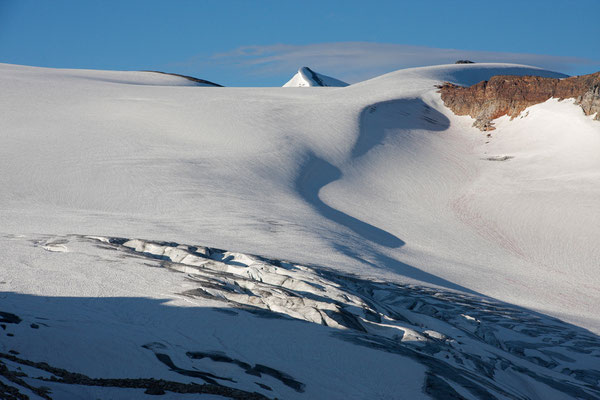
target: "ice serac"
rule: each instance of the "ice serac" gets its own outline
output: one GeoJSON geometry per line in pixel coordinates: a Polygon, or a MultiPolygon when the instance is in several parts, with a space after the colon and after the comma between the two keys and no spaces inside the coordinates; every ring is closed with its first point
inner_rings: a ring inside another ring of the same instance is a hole
{"type": "Polygon", "coordinates": [[[298,72],[282,87],[343,87],[348,86],[348,83],[339,80],[316,72],[307,67],[302,67],[298,69],[298,72]]]}
{"type": "Polygon", "coordinates": [[[445,105],[458,115],[468,115],[476,119],[473,125],[483,131],[495,129],[491,121],[506,114],[512,118],[517,116],[528,107],[545,101],[551,98],[563,99],[574,98],[576,103],[580,105],[585,115],[592,115],[596,114],[595,119],[600,121],[600,72],[591,74],[561,79],[535,76],[494,76],[488,81],[483,81],[469,87],[464,87],[448,83],[441,86],[440,90],[442,99],[445,105]]]}

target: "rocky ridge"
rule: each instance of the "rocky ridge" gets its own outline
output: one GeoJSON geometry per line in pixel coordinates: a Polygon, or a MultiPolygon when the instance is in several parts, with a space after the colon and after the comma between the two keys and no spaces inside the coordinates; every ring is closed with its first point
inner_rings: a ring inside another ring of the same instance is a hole
{"type": "Polygon", "coordinates": [[[580,105],[586,116],[596,114],[595,120],[600,120],[600,72],[591,74],[560,79],[532,76],[507,76],[501,75],[492,77],[489,81],[483,81],[469,87],[458,86],[447,82],[439,86],[442,100],[456,115],[468,115],[475,119],[473,125],[483,131],[494,130],[493,120],[504,115],[515,118],[528,107],[545,101],[551,98],[564,99],[574,98],[576,103],[580,105]]]}

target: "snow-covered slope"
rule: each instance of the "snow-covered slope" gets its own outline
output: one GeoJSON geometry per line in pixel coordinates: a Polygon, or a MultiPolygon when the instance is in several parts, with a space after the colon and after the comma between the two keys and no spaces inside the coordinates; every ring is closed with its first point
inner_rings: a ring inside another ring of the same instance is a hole
{"type": "Polygon", "coordinates": [[[202,79],[197,78],[185,75],[177,74],[173,73],[169,73],[158,71],[147,71],[145,72],[150,72],[169,75],[181,78],[183,78],[191,82],[195,83],[196,87],[197,86],[222,87],[224,87],[223,86],[213,82],[202,79]]]}
{"type": "Polygon", "coordinates": [[[26,370],[29,378],[53,373],[61,382],[24,378],[11,386],[50,386],[53,398],[91,397],[142,398],[146,389],[166,386],[167,396],[201,390],[199,384],[215,396],[242,398],[253,392],[272,398],[445,398],[457,394],[467,398],[598,398],[599,251],[600,126],[569,101],[551,101],[529,108],[519,119],[498,121],[491,138],[471,127],[470,117],[457,117],[444,107],[434,86],[444,81],[467,85],[497,74],[562,75],[529,67],[505,64],[474,64],[405,69],[343,88],[290,91],[279,88],[210,88],[185,86],[193,82],[173,76],[143,72],[75,71],[0,65],[0,239],[2,295],[0,309],[6,334],[0,342],[0,362],[10,370],[26,370]],[[84,374],[74,387],[67,374],[51,367],[84,374]]]}
{"type": "Polygon", "coordinates": [[[298,72],[282,87],[312,87],[316,86],[321,87],[344,87],[349,85],[344,82],[328,76],[317,73],[309,68],[307,67],[302,67],[298,69],[298,72]]]}

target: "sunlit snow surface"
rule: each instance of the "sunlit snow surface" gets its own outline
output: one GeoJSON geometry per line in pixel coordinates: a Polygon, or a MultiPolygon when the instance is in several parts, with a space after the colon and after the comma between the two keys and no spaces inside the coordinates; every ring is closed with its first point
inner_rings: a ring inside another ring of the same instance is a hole
{"type": "Polygon", "coordinates": [[[570,101],[550,101],[533,107],[514,120],[500,119],[490,137],[471,127],[470,117],[456,117],[442,105],[434,85],[447,81],[468,85],[496,74],[559,75],[517,65],[475,64],[402,70],[344,88],[231,88],[197,87],[184,78],[147,72],[74,71],[0,65],[0,170],[1,338],[2,385],[16,387],[32,398],[145,398],[148,387],[167,385],[164,398],[195,397],[190,391],[204,390],[208,398],[261,398],[449,398],[599,398],[600,333],[598,277],[600,222],[600,126],[570,101]],[[76,382],[61,370],[82,374],[76,382]],[[32,390],[44,385],[50,392],[32,390]]]}

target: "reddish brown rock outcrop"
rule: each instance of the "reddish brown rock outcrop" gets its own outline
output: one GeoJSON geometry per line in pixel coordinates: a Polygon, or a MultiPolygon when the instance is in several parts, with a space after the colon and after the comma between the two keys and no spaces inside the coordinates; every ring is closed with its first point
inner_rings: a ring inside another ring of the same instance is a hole
{"type": "Polygon", "coordinates": [[[494,76],[488,81],[483,81],[469,87],[463,87],[448,83],[440,86],[440,93],[445,105],[458,115],[469,115],[476,120],[473,125],[483,131],[495,129],[492,124],[492,120],[504,115],[514,118],[529,106],[544,102],[551,98],[565,99],[574,98],[581,107],[586,115],[596,114],[595,119],[600,121],[600,72],[592,74],[560,79],[531,76],[494,76]]]}

